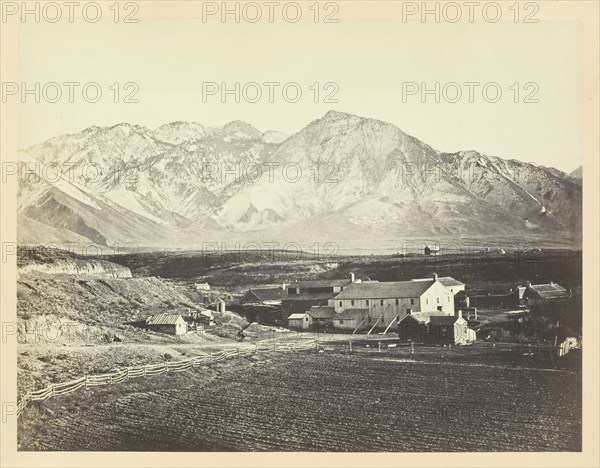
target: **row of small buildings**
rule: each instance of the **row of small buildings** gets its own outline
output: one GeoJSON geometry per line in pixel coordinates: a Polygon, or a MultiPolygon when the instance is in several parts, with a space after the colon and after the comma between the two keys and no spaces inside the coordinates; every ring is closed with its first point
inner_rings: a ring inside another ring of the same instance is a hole
{"type": "Polygon", "coordinates": [[[451,277],[440,277],[435,274],[427,278],[413,279],[409,281],[383,282],[356,279],[352,273],[347,279],[301,281],[278,288],[250,289],[242,299],[242,303],[280,306],[290,328],[301,330],[322,330],[333,329],[352,332],[382,330],[386,333],[392,326],[397,327],[400,336],[412,341],[419,337],[418,341],[439,340],[440,335],[450,342],[464,342],[473,341],[475,332],[467,327],[467,316],[462,317],[462,309],[468,314],[478,308],[509,308],[536,301],[567,297],[570,293],[563,287],[554,283],[535,285],[528,283],[524,286],[517,285],[497,290],[467,290],[465,284],[451,277]]]}

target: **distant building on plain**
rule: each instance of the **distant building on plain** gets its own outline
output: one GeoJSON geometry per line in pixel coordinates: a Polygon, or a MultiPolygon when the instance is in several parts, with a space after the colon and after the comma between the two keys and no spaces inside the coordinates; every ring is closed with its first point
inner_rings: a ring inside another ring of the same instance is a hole
{"type": "Polygon", "coordinates": [[[437,256],[439,253],[439,248],[435,247],[431,247],[428,245],[426,245],[424,249],[424,255],[431,256],[437,256]]]}

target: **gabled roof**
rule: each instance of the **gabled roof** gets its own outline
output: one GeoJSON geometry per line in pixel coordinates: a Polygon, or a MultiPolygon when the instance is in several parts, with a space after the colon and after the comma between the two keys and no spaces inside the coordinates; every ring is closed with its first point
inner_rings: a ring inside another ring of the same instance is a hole
{"type": "Polygon", "coordinates": [[[290,301],[313,300],[326,300],[334,298],[339,293],[329,292],[320,292],[318,293],[302,293],[297,295],[295,294],[290,294],[285,296],[281,301],[290,301]]]}
{"type": "Polygon", "coordinates": [[[429,323],[433,325],[452,325],[456,323],[461,318],[451,315],[453,316],[449,316],[445,315],[447,316],[431,316],[430,319],[429,323]]]}
{"type": "Polygon", "coordinates": [[[369,309],[360,309],[347,309],[341,312],[336,314],[332,319],[337,320],[357,319],[362,320],[369,313],[369,309]]]}
{"type": "Polygon", "coordinates": [[[401,282],[360,283],[353,283],[347,287],[335,297],[336,300],[341,299],[382,299],[412,297],[419,297],[431,287],[434,282],[416,281],[403,281],[401,282]]]}
{"type": "Polygon", "coordinates": [[[312,288],[335,287],[342,287],[350,284],[352,280],[348,279],[325,279],[323,280],[312,280],[298,281],[289,285],[288,284],[288,288],[312,288]]]}
{"type": "Polygon", "coordinates": [[[530,285],[530,288],[538,294],[542,298],[564,297],[568,295],[567,290],[563,287],[555,283],[549,283],[551,284],[546,284],[530,285]]]}
{"type": "MultiPolygon", "coordinates": [[[[464,286],[465,284],[451,277],[447,276],[448,277],[438,277],[437,280],[442,283],[445,287],[460,286],[464,286]]],[[[413,279],[410,281],[428,281],[433,282],[433,278],[431,277],[429,278],[421,278],[413,279]]]]}
{"type": "Polygon", "coordinates": [[[430,322],[431,317],[436,316],[440,316],[440,311],[435,310],[437,311],[430,311],[412,312],[411,314],[407,315],[400,320],[401,321],[405,319],[403,318],[410,317],[411,317],[421,323],[426,324],[430,322]]]}
{"type": "Polygon", "coordinates": [[[245,297],[250,293],[257,297],[260,300],[264,302],[267,301],[273,301],[280,300],[287,296],[287,290],[280,288],[261,288],[249,289],[247,293],[243,296],[245,297]]]}
{"type": "Polygon", "coordinates": [[[160,313],[162,314],[156,314],[151,316],[146,319],[146,325],[175,325],[179,319],[183,320],[180,314],[160,313]]]}
{"type": "Polygon", "coordinates": [[[288,320],[303,319],[309,314],[305,313],[292,313],[288,318],[288,320]]]}
{"type": "Polygon", "coordinates": [[[329,307],[325,306],[321,307],[317,306],[313,306],[308,313],[314,319],[327,319],[332,318],[336,315],[334,307],[329,307]]]}

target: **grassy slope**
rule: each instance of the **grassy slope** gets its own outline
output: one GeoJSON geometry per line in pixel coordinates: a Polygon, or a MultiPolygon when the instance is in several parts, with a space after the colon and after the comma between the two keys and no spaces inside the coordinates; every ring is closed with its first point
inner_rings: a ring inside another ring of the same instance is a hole
{"type": "MultiPolygon", "coordinates": [[[[203,334],[175,336],[147,331],[133,325],[132,322],[141,321],[150,315],[163,312],[182,312],[204,309],[172,285],[156,277],[118,278],[111,277],[111,267],[123,268],[104,261],[106,268],[106,277],[95,275],[32,272],[20,275],[17,281],[17,309],[19,350],[18,367],[18,384],[20,391],[40,388],[50,383],[58,383],[90,373],[102,373],[121,366],[156,363],[166,359],[183,359],[187,356],[210,351],[210,346],[230,345],[236,341],[238,331],[249,324],[241,316],[230,312],[215,313],[217,324],[216,328],[203,334]]],[[[19,266],[40,265],[59,265],[58,270],[87,262],[87,258],[56,250],[39,248],[32,251],[19,251],[19,266]]],[[[269,331],[268,327],[251,326],[245,339],[252,341],[262,339],[269,331]]]]}

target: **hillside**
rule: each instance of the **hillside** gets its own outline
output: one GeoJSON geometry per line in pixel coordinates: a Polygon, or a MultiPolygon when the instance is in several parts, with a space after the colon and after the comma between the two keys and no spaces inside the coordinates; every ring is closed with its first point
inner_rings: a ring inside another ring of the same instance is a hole
{"type": "Polygon", "coordinates": [[[39,178],[29,175],[19,187],[19,241],[30,243],[53,239],[84,239],[99,246],[131,242],[143,247],[197,248],[204,242],[224,241],[239,242],[260,241],[296,242],[306,247],[317,238],[356,249],[361,239],[370,239],[375,250],[384,241],[418,238],[432,240],[474,238],[532,238],[576,247],[581,244],[581,181],[558,170],[469,151],[442,153],[386,122],[332,111],[289,137],[275,132],[263,133],[245,122],[235,121],[220,128],[209,128],[197,123],[175,122],[153,130],[125,123],[106,128],[92,127],[77,134],[61,136],[19,152],[25,170],[46,175],[39,178]],[[58,163],[63,173],[49,177],[43,164],[58,163]],[[48,234],[40,233],[39,223],[49,227],[48,234]]]}

